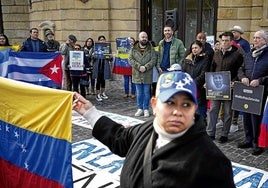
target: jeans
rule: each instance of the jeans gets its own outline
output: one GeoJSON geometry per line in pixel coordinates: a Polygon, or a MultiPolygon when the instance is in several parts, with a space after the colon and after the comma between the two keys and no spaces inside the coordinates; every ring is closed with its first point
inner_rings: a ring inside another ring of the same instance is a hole
{"type": "Polygon", "coordinates": [[[137,108],[140,109],[149,110],[150,98],[150,88],[151,84],[134,84],[136,85],[137,99],[137,108]]]}
{"type": "Polygon", "coordinates": [[[134,95],[135,95],[136,91],[136,89],[135,85],[132,81],[132,76],[125,75],[123,76],[124,78],[124,86],[125,94],[129,94],[129,84],[131,81],[131,94],[134,95]]]}

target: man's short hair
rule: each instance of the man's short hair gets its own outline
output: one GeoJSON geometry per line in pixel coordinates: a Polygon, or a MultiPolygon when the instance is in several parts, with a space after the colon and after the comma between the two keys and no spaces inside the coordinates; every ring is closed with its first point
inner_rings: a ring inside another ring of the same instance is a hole
{"type": "Polygon", "coordinates": [[[220,34],[219,37],[221,40],[222,36],[224,36],[228,37],[229,36],[231,41],[232,39],[233,41],[234,36],[232,32],[230,31],[225,31],[227,32],[222,32],[224,33],[220,34]]]}

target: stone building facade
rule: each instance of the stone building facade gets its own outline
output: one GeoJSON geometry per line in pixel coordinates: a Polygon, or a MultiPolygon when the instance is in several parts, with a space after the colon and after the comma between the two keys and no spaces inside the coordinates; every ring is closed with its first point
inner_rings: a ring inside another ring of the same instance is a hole
{"type": "MultiPolygon", "coordinates": [[[[77,38],[79,44],[84,45],[84,41],[91,36],[95,41],[99,35],[105,35],[108,41],[111,41],[113,46],[115,45],[115,38],[119,37],[130,36],[137,38],[139,32],[141,28],[141,5],[140,0],[1,0],[3,24],[2,31],[9,37],[11,44],[21,44],[29,35],[29,28],[36,27],[40,29],[40,38],[44,40],[44,31],[51,28],[55,33],[55,38],[62,43],[66,40],[69,34],[74,34],[77,38]]],[[[255,31],[261,29],[268,30],[268,0],[218,0],[217,17],[217,23],[215,23],[217,27],[216,36],[221,32],[235,25],[240,25],[245,31],[244,37],[252,43],[252,36],[255,31]]]]}

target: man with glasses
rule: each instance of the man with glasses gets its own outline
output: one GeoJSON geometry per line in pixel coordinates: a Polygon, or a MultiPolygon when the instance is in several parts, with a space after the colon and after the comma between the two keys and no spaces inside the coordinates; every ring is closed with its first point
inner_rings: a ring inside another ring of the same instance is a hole
{"type": "MultiPolygon", "coordinates": [[[[241,82],[248,86],[257,87],[262,84],[264,87],[263,101],[267,101],[266,100],[268,92],[268,35],[265,31],[259,29],[254,35],[253,41],[254,45],[252,52],[247,53],[245,59],[245,63],[240,68],[238,73],[238,77],[241,82]]],[[[258,146],[258,139],[260,134],[260,130],[261,122],[263,114],[259,115],[243,112],[243,121],[245,136],[245,140],[238,144],[238,148],[253,148],[252,155],[260,155],[264,150],[258,146]]],[[[263,112],[265,102],[263,102],[262,111],[263,112]]]]}
{"type": "Polygon", "coordinates": [[[25,40],[22,45],[21,50],[21,51],[32,52],[47,52],[47,48],[45,44],[45,42],[38,38],[39,34],[38,30],[37,28],[34,28],[30,29],[30,37],[25,40]]]}

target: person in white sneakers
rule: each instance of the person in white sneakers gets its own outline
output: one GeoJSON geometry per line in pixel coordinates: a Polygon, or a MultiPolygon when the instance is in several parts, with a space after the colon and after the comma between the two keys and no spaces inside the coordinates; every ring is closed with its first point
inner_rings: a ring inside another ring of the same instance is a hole
{"type": "MultiPolygon", "coordinates": [[[[108,99],[108,97],[105,93],[105,80],[110,79],[111,77],[111,73],[110,62],[112,62],[113,58],[112,53],[108,58],[103,56],[99,57],[94,50],[94,56],[95,60],[93,64],[93,79],[97,79],[96,86],[96,91],[97,95],[96,96],[96,100],[100,102],[104,99],[108,99]]],[[[98,38],[98,43],[102,43],[106,43],[106,39],[105,36],[101,35],[98,38]]],[[[97,44],[97,43],[95,43],[95,47],[97,44]]]]}
{"type": "Polygon", "coordinates": [[[140,32],[139,37],[139,41],[134,42],[134,45],[130,51],[129,62],[132,66],[132,80],[136,87],[137,105],[138,109],[136,113],[135,114],[136,117],[144,115],[144,117],[149,117],[150,115],[149,111],[150,101],[150,89],[153,79],[153,67],[155,66],[157,58],[156,54],[152,45],[148,40],[148,36],[146,32],[140,32]]]}

